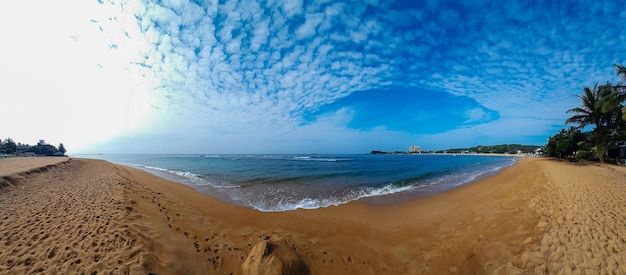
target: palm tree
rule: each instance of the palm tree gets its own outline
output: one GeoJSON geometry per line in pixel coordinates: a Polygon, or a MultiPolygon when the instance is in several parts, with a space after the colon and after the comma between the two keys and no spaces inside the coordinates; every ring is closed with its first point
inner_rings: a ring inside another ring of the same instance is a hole
{"type": "MultiPolygon", "coordinates": [[[[622,114],[622,119],[626,122],[626,106],[621,105],[626,99],[626,86],[622,83],[618,82],[618,84],[614,86],[615,92],[611,97],[607,98],[605,109],[620,108],[621,106],[622,114]]],[[[617,76],[620,77],[620,75],[625,82],[626,80],[626,68],[622,65],[618,64],[614,64],[616,71],[617,76]]]]}
{"type": "Polygon", "coordinates": [[[602,111],[603,103],[601,100],[604,88],[596,83],[596,84],[593,88],[585,87],[583,90],[583,95],[577,95],[577,97],[581,99],[582,103],[582,107],[578,107],[570,109],[565,113],[574,113],[577,114],[567,119],[565,123],[568,124],[578,124],[578,128],[583,128],[592,125],[599,126],[602,116],[602,111]]]}
{"type": "Polygon", "coordinates": [[[590,126],[594,126],[593,132],[595,137],[596,151],[601,162],[604,162],[604,158],[608,151],[611,139],[611,127],[614,121],[613,112],[604,111],[606,100],[614,91],[613,86],[609,84],[603,85],[596,84],[593,88],[585,87],[583,90],[583,95],[577,95],[581,100],[582,106],[570,109],[565,113],[573,113],[576,114],[566,120],[565,124],[576,124],[578,130],[590,126]]]}
{"type": "MultiPolygon", "coordinates": [[[[608,103],[606,107],[607,109],[614,108],[621,111],[622,115],[621,116],[622,120],[620,124],[617,125],[622,129],[618,130],[619,134],[620,132],[620,137],[622,141],[626,138],[626,106],[623,104],[626,100],[626,87],[624,83],[618,83],[615,87],[615,91],[616,89],[615,95],[608,103]]],[[[620,77],[620,75],[625,82],[626,80],[626,68],[622,65],[618,64],[614,64],[616,71],[617,76],[620,77]]]]}
{"type": "Polygon", "coordinates": [[[619,77],[621,76],[626,82],[626,67],[620,64],[614,64],[615,69],[616,67],[617,72],[617,76],[619,77]]]}

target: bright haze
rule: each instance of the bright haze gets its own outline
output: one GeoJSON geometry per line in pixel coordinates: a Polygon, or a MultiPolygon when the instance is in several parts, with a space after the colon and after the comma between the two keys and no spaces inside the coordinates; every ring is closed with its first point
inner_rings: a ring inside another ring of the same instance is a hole
{"type": "Polygon", "coordinates": [[[505,143],[542,144],[564,124],[566,110],[578,106],[581,89],[596,82],[616,81],[613,63],[626,63],[626,10],[620,1],[315,1],[84,1],[40,1],[6,1],[0,5],[0,29],[3,37],[0,46],[0,137],[33,144],[42,138],[55,145],[62,141],[71,153],[360,153],[372,150],[407,150],[409,145],[419,145],[426,150],[505,143]]]}

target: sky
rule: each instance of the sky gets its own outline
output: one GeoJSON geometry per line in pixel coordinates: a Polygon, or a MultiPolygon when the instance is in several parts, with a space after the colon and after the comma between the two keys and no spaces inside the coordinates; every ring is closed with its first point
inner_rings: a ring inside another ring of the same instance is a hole
{"type": "Polygon", "coordinates": [[[355,1],[324,0],[254,1],[151,0],[135,1],[36,0],[30,1],[5,1],[0,6],[0,122],[0,137],[34,145],[41,138],[54,145],[63,143],[70,154],[83,153],[362,153],[374,150],[407,150],[411,144],[429,150],[510,143],[543,145],[557,131],[565,126],[566,110],[578,106],[583,86],[618,81],[612,64],[626,64],[626,10],[619,1],[391,1],[377,0],[355,1]]]}

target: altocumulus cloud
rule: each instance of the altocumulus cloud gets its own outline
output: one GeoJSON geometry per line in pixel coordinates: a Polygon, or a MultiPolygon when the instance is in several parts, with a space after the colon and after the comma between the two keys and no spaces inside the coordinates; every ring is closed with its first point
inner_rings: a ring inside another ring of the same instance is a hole
{"type": "MultiPolygon", "coordinates": [[[[402,149],[410,143],[421,143],[434,148],[472,144],[476,142],[517,142],[541,144],[564,120],[564,111],[577,104],[575,96],[584,85],[612,79],[611,63],[623,63],[626,47],[626,13],[618,1],[445,1],[272,1],[182,1],[102,2],[103,6],[119,7],[122,13],[132,15],[133,20],[119,21],[128,44],[142,45],[132,59],[136,69],[159,82],[150,94],[157,114],[150,135],[189,137],[190,141],[212,140],[216,142],[239,141],[254,138],[257,143],[249,148],[232,145],[249,151],[262,144],[269,151],[319,145],[331,151],[341,147],[358,152],[379,145],[387,149],[402,149]],[[406,92],[412,93],[411,100],[425,104],[404,105],[397,109],[405,112],[410,107],[416,110],[414,114],[382,115],[380,120],[372,120],[377,114],[376,108],[360,108],[355,98],[360,93],[371,93],[372,97],[407,98],[406,92]],[[454,114],[448,124],[432,124],[446,119],[446,114],[454,114]],[[430,129],[417,131],[412,125],[417,124],[430,129]],[[447,104],[439,99],[450,99],[453,103],[447,104]],[[410,123],[401,124],[403,117],[410,123]]],[[[219,150],[219,146],[209,146],[200,150],[219,150]]]]}

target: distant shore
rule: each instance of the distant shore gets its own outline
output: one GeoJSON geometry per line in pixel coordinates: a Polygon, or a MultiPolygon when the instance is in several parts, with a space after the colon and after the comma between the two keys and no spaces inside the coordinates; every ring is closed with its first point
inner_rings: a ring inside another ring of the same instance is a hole
{"type": "Polygon", "coordinates": [[[509,154],[489,153],[424,153],[427,155],[442,155],[463,156],[486,156],[507,157],[520,157],[518,158],[533,156],[532,154],[509,154]]]}
{"type": "Polygon", "coordinates": [[[143,171],[98,160],[74,159],[50,163],[47,158],[0,158],[0,179],[7,183],[0,192],[0,273],[29,273],[33,272],[66,273],[117,272],[171,274],[241,274],[259,269],[262,261],[279,261],[315,274],[411,274],[512,273],[516,274],[569,272],[576,273],[626,273],[626,241],[620,232],[626,232],[626,183],[626,168],[599,164],[576,165],[549,159],[524,158],[493,176],[440,194],[390,205],[378,206],[358,201],[339,206],[320,209],[267,213],[226,204],[183,185],[168,181],[143,171]]]}
{"type": "Polygon", "coordinates": [[[516,157],[520,157],[535,156],[532,154],[523,153],[521,154],[511,154],[489,153],[440,153],[430,152],[420,153],[398,152],[391,152],[377,151],[373,151],[368,154],[374,154],[374,155],[378,154],[383,155],[389,154],[396,155],[440,155],[463,156],[481,156],[516,157]]]}

